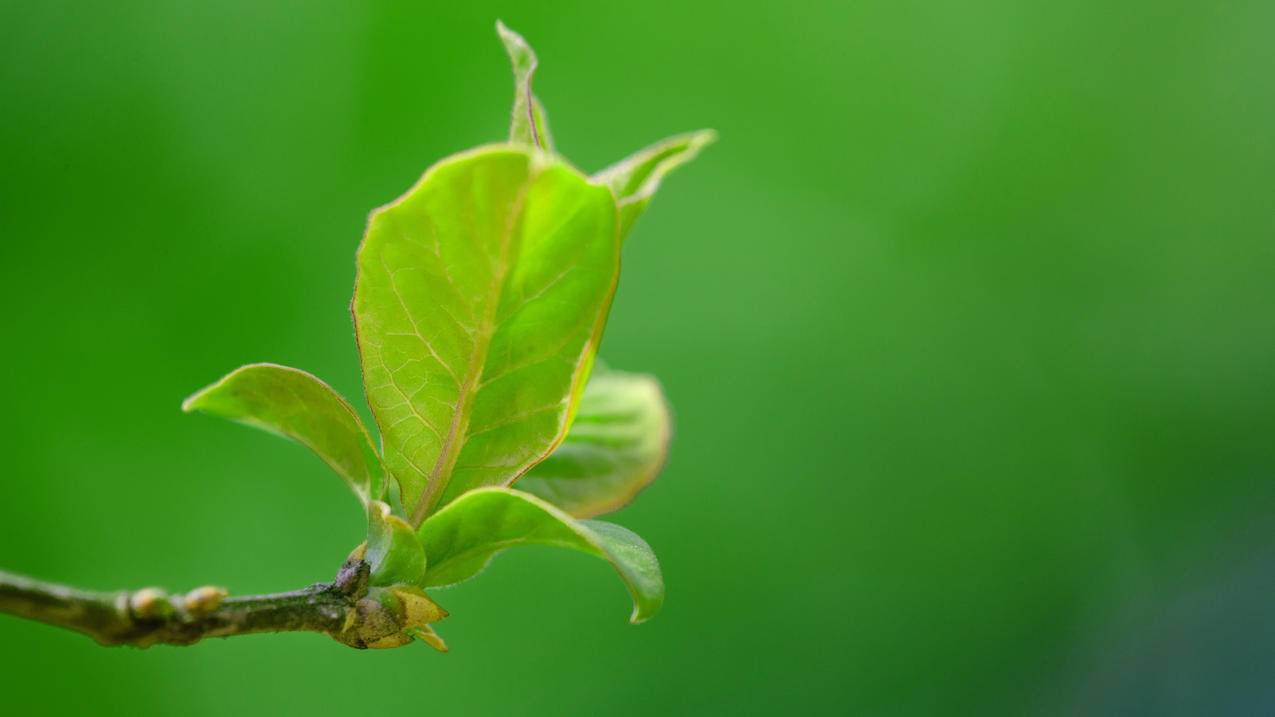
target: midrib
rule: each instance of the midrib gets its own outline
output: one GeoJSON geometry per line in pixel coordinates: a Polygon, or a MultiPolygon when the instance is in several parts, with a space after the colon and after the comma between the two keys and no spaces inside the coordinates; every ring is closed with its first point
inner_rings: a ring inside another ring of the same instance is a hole
{"type": "Polygon", "coordinates": [[[457,408],[453,415],[439,456],[427,480],[427,488],[413,515],[413,527],[419,527],[445,491],[464,443],[462,438],[467,432],[477,384],[482,372],[495,331],[495,317],[498,310],[510,264],[509,255],[515,230],[529,189],[536,175],[530,166],[527,177],[515,198],[502,236],[488,304],[478,328],[479,341],[470,357],[459,391],[457,408]]]}

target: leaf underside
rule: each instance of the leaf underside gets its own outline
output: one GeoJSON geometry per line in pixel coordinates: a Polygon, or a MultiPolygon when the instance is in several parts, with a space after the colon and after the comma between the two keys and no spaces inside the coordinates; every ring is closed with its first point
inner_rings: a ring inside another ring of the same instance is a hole
{"type": "Polygon", "coordinates": [[[511,489],[495,487],[476,489],[463,495],[427,519],[418,531],[427,556],[426,587],[439,587],[463,581],[479,573],[498,552],[517,545],[552,545],[581,551],[608,561],[624,582],[634,602],[630,622],[638,623],[650,618],[660,609],[664,598],[664,584],[658,561],[648,545],[637,535],[620,526],[599,521],[576,520],[559,509],[535,496],[511,489]]]}
{"type": "Polygon", "coordinates": [[[586,518],[618,510],[658,476],[666,457],[671,431],[670,411],[659,384],[654,377],[596,368],[587,383],[566,439],[548,458],[534,466],[517,484],[518,489],[538,496],[578,518],[586,518]]]}
{"type": "Polygon", "coordinates": [[[430,513],[471,488],[510,483],[553,450],[562,439],[587,374],[618,277],[619,244],[616,206],[608,188],[591,183],[574,169],[534,149],[506,146],[483,147],[435,164],[409,193],[373,214],[358,256],[358,273],[353,308],[368,398],[382,433],[385,464],[400,484],[402,504],[416,526],[430,513]]]}
{"type": "Polygon", "coordinates": [[[381,496],[385,482],[382,464],[368,431],[351,406],[327,384],[305,371],[274,364],[263,363],[243,366],[188,398],[183,404],[183,411],[197,411],[226,418],[283,436],[308,447],[345,480],[362,502],[381,496]]]}

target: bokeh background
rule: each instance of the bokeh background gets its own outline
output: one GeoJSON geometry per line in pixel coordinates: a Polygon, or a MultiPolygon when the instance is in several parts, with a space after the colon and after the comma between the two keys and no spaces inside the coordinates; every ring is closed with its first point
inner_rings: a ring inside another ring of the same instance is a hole
{"type": "Polygon", "coordinates": [[[626,593],[604,564],[574,553],[532,548],[500,557],[480,579],[441,594],[450,655],[419,648],[361,654],[314,635],[253,636],[188,648],[102,649],[82,637],[0,615],[0,686],[6,714],[352,714],[356,710],[434,714],[1256,714],[1275,708],[1275,82],[1275,5],[1268,2],[672,2],[5,2],[0,5],[0,351],[1,567],[94,588],[223,584],[238,592],[280,591],[328,579],[362,532],[358,506],[318,461],[296,446],[214,419],[180,414],[180,399],[242,363],[266,359],[312,370],[363,406],[349,315],[354,253],[369,210],[401,194],[436,158],[504,136],[512,81],[492,24],[499,16],[528,37],[542,57],[537,84],[563,152],[590,171],[672,132],[714,126],[722,141],[668,182],[626,247],[625,271],[601,354],[615,367],[658,374],[676,406],[678,432],[665,476],[615,519],[645,536],[662,558],[669,590],[665,612],[645,626],[628,626],[626,593]]]}

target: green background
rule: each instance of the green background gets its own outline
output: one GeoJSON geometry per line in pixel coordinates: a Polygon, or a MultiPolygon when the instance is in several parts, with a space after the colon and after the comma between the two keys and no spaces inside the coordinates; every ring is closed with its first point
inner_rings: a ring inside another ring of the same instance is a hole
{"type": "Polygon", "coordinates": [[[503,136],[511,91],[508,66],[492,27],[498,16],[526,35],[542,58],[537,86],[564,154],[590,171],[669,133],[712,126],[722,140],[668,182],[625,248],[625,271],[601,354],[615,367],[657,373],[676,407],[677,433],[667,473],[615,519],[649,539],[664,563],[669,599],[657,619],[633,628],[623,587],[601,562],[546,547],[503,555],[480,579],[437,595],[453,615],[438,627],[453,649],[445,656],[421,647],[363,654],[309,634],[210,641],[193,648],[104,649],[79,636],[0,615],[0,688],[6,713],[255,714],[409,711],[414,714],[1248,714],[1275,706],[1275,203],[1274,5],[1268,2],[862,2],[848,3],[4,2],[0,14],[0,392],[0,441],[7,463],[0,493],[0,567],[95,588],[221,584],[239,593],[290,589],[329,578],[363,530],[357,504],[315,458],[270,436],[177,410],[182,398],[242,363],[266,359],[314,371],[363,406],[348,308],[355,250],[369,210],[398,196],[437,158],[503,136]]]}

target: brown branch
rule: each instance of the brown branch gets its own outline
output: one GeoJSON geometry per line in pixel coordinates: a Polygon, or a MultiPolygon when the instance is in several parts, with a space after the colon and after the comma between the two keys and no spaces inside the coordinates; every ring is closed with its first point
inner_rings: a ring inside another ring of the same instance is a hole
{"type": "Polygon", "coordinates": [[[403,619],[380,600],[368,596],[368,564],[354,555],[342,567],[335,581],[290,592],[249,596],[229,597],[224,589],[204,586],[182,595],[169,595],[155,588],[110,593],[86,591],[0,571],[0,611],[84,633],[104,645],[130,645],[143,648],[155,644],[190,645],[205,637],[222,637],[258,633],[302,631],[323,633],[352,648],[394,647],[411,641],[403,632],[403,619]]]}

